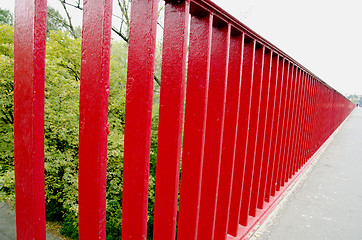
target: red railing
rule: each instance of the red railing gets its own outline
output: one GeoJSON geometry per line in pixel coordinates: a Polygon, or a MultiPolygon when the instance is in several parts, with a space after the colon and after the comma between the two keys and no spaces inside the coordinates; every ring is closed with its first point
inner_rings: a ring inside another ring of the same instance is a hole
{"type": "MultiPolygon", "coordinates": [[[[167,0],[165,9],[162,68],[162,83],[160,99],[155,204],[154,239],[175,239],[177,223],[177,239],[183,240],[198,239],[242,239],[260,219],[265,216],[288,186],[299,175],[330,136],[347,117],[354,108],[352,103],[287,55],[208,0],[175,1],[167,0]],[[180,162],[182,161],[181,187],[179,191],[180,162]],[[178,195],[180,191],[180,198],[178,211],[178,195]],[[185,99],[185,78],[187,82],[185,99]],[[183,120],[185,100],[185,119],[183,120]]],[[[18,239],[45,239],[44,188],[44,77],[46,0],[16,0],[15,29],[14,113],[17,234],[18,239]]],[[[84,2],[80,105],[79,151],[79,236],[83,239],[105,239],[105,213],[108,85],[110,37],[112,4],[110,0],[89,0],[84,2]]],[[[132,5],[128,64],[124,161],[122,239],[146,239],[151,120],[158,0],[133,0],[132,5]]]]}

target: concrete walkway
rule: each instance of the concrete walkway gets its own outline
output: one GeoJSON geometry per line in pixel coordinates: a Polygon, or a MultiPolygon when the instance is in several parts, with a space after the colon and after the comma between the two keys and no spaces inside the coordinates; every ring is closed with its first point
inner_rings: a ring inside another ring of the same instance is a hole
{"type": "MultiPolygon", "coordinates": [[[[0,202],[0,240],[16,240],[16,225],[15,221],[16,221],[15,215],[15,211],[11,209],[8,205],[3,202],[0,202]]],[[[59,239],[50,234],[47,234],[46,237],[47,240],[57,240],[59,239]]]]}
{"type": "Polygon", "coordinates": [[[257,240],[261,239],[282,240],[338,240],[342,239],[357,240],[362,240],[362,108],[356,108],[349,118],[335,136],[331,143],[301,178],[292,188],[273,212],[259,228],[250,239],[257,240]]]}

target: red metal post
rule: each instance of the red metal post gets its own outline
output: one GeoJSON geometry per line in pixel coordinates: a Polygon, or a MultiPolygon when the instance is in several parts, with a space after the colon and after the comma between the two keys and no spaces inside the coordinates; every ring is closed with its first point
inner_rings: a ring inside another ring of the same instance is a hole
{"type": "Polygon", "coordinates": [[[271,187],[274,174],[274,169],[277,162],[275,158],[276,154],[275,154],[277,146],[278,132],[279,127],[281,120],[280,114],[281,110],[282,95],[283,83],[284,78],[283,77],[285,69],[285,62],[286,60],[284,58],[280,57],[278,64],[277,81],[275,106],[274,121],[272,129],[270,152],[269,153],[269,163],[265,193],[265,202],[269,202],[271,194],[271,187]]]}
{"type": "MultiPolygon", "coordinates": [[[[270,78],[271,74],[272,52],[267,48],[264,55],[264,64],[262,80],[262,89],[260,101],[259,125],[258,130],[257,143],[255,153],[255,160],[254,175],[252,185],[252,191],[250,201],[250,205],[249,214],[254,217],[256,216],[256,211],[258,198],[260,187],[260,178],[262,169],[267,167],[268,159],[263,159],[263,154],[265,143],[266,126],[269,119],[268,120],[267,116],[269,104],[270,78]]],[[[269,107],[272,107],[271,103],[269,107]]]]}
{"type": "Polygon", "coordinates": [[[300,166],[304,165],[304,164],[312,154],[311,154],[315,148],[316,144],[316,137],[318,137],[319,131],[318,125],[320,118],[320,107],[319,102],[316,102],[316,99],[320,100],[321,98],[319,90],[317,83],[312,76],[309,79],[310,88],[309,93],[309,101],[306,110],[306,117],[304,126],[305,130],[303,138],[304,138],[301,155],[300,166]]]}
{"type": "Polygon", "coordinates": [[[107,159],[108,112],[109,74],[111,31],[112,1],[108,0],[96,1],[98,0],[86,0],[84,3],[83,15],[82,48],[82,58],[80,82],[79,125],[79,239],[106,239],[106,181],[107,159]]]}
{"type": "Polygon", "coordinates": [[[46,239],[45,222],[44,179],[44,80],[46,29],[46,14],[47,6],[45,0],[15,0],[14,62],[14,137],[15,183],[16,223],[17,239],[21,240],[26,239],[46,239]]]}
{"type": "Polygon", "coordinates": [[[160,239],[175,239],[176,235],[176,228],[180,165],[184,102],[185,87],[186,57],[188,34],[189,10],[189,1],[185,1],[180,4],[175,4],[171,2],[166,2],[165,9],[165,18],[163,43],[162,80],[162,86],[160,96],[157,160],[156,181],[154,231],[153,236],[155,240],[160,239]]]}
{"type": "Polygon", "coordinates": [[[286,130],[289,118],[289,106],[291,86],[291,83],[293,75],[293,63],[288,62],[286,66],[287,70],[284,74],[284,87],[282,93],[282,108],[281,115],[282,119],[278,135],[276,154],[277,165],[275,165],[273,179],[272,192],[272,196],[275,196],[275,193],[280,189],[279,182],[279,177],[282,170],[283,162],[282,156],[284,149],[284,140],[286,136],[286,130]]]}
{"type": "Polygon", "coordinates": [[[291,124],[290,133],[290,139],[288,152],[286,153],[287,165],[283,176],[282,182],[288,182],[288,181],[291,176],[290,172],[292,168],[295,158],[293,154],[295,142],[296,142],[296,135],[299,130],[298,119],[299,115],[301,92],[303,88],[301,84],[301,80],[303,72],[301,72],[299,68],[296,69],[295,88],[295,97],[293,113],[293,119],[291,124]]]}
{"type": "Polygon", "coordinates": [[[266,187],[268,175],[269,167],[273,164],[270,158],[270,154],[272,146],[272,137],[273,127],[277,120],[277,116],[275,113],[276,109],[277,89],[277,84],[279,61],[279,55],[272,53],[272,61],[271,66],[270,80],[269,101],[268,99],[269,104],[268,108],[267,117],[268,121],[266,123],[265,138],[264,149],[262,155],[263,161],[263,165],[260,180],[260,188],[258,200],[258,208],[262,210],[264,203],[264,198],[266,191],[266,187]]]}
{"type": "Polygon", "coordinates": [[[254,168],[258,131],[260,102],[261,98],[262,84],[264,61],[264,56],[265,46],[261,46],[255,45],[255,56],[253,64],[252,89],[251,103],[250,118],[248,128],[249,134],[248,134],[245,164],[243,184],[243,189],[241,201],[241,209],[239,223],[244,226],[247,226],[248,222],[249,211],[250,201],[250,197],[252,189],[252,183],[254,168]]]}
{"type": "Polygon", "coordinates": [[[200,202],[201,182],[204,156],[205,134],[209,81],[210,60],[211,52],[211,41],[213,17],[212,13],[202,17],[191,15],[190,34],[188,69],[188,76],[186,97],[183,149],[183,153],[181,173],[181,179],[178,228],[177,239],[182,240],[196,240],[197,236],[200,202]]]}
{"type": "Polygon", "coordinates": [[[296,164],[294,171],[296,172],[299,170],[300,166],[300,162],[302,158],[301,156],[303,148],[305,143],[304,138],[305,134],[305,122],[307,118],[307,113],[306,109],[310,108],[309,104],[311,100],[310,90],[311,92],[310,78],[309,74],[306,74],[303,80],[305,85],[303,95],[303,101],[301,109],[301,117],[300,124],[301,128],[300,133],[298,137],[298,144],[296,148],[296,164]]]}
{"type": "Polygon", "coordinates": [[[281,165],[281,167],[278,174],[277,185],[277,190],[279,190],[281,186],[284,186],[284,173],[288,165],[288,159],[286,156],[289,149],[291,138],[290,136],[291,132],[290,133],[291,126],[293,119],[293,113],[295,105],[296,87],[297,77],[296,72],[297,74],[296,69],[294,65],[291,66],[290,75],[290,87],[287,95],[288,97],[286,118],[286,122],[284,136],[282,143],[282,149],[280,153],[281,165]]]}
{"type": "Polygon", "coordinates": [[[282,162],[280,158],[280,153],[282,150],[282,140],[283,140],[286,122],[287,104],[288,97],[288,93],[290,86],[290,80],[291,64],[289,61],[285,61],[284,65],[285,65],[284,69],[283,80],[283,86],[281,94],[281,105],[280,118],[279,120],[280,124],[278,130],[278,134],[277,136],[275,156],[274,155],[275,160],[273,174],[271,189],[271,195],[275,197],[275,192],[280,189],[276,189],[278,188],[277,181],[282,162]]]}
{"type": "Polygon", "coordinates": [[[154,61],[156,41],[156,33],[158,10],[158,0],[147,1],[141,0],[136,1],[132,1],[128,57],[128,65],[126,103],[124,143],[123,192],[122,225],[122,239],[146,239],[147,235],[148,184],[149,176],[150,138],[151,129],[152,107],[154,68],[154,61]]]}
{"type": "Polygon", "coordinates": [[[238,113],[240,98],[242,51],[243,50],[244,34],[240,34],[235,36],[231,36],[228,75],[227,91],[226,100],[224,129],[221,161],[220,170],[219,188],[218,191],[217,207],[214,238],[216,240],[224,240],[227,235],[227,230],[230,207],[231,192],[232,186],[234,166],[235,157],[238,120],[238,113]]]}
{"type": "Polygon", "coordinates": [[[200,203],[198,231],[198,235],[197,239],[214,239],[214,232],[216,213],[220,166],[221,159],[223,134],[224,128],[226,93],[227,89],[227,80],[230,38],[231,25],[222,25],[220,26],[214,26],[213,30],[212,39],[210,67],[210,75],[208,97],[207,114],[205,138],[204,160],[203,162],[204,166],[202,174],[201,194],[200,203]]]}
{"type": "Polygon", "coordinates": [[[300,169],[302,160],[303,159],[302,155],[304,150],[304,146],[306,145],[305,135],[308,134],[306,128],[306,123],[308,115],[308,110],[313,106],[310,106],[311,96],[311,84],[309,76],[306,76],[305,79],[306,89],[304,93],[304,99],[303,105],[301,110],[302,112],[301,117],[302,115],[301,124],[301,129],[299,138],[298,142],[299,144],[298,145],[296,157],[297,158],[295,171],[297,171],[300,169]]]}
{"type": "Polygon", "coordinates": [[[307,81],[309,86],[308,88],[307,97],[308,100],[304,110],[304,121],[303,125],[304,131],[303,129],[302,136],[301,147],[299,157],[300,158],[298,164],[299,164],[298,168],[299,168],[304,164],[308,149],[310,147],[308,139],[311,139],[313,134],[318,130],[316,129],[315,128],[313,132],[310,132],[310,121],[311,116],[310,115],[311,109],[313,109],[313,114],[317,115],[315,106],[313,103],[314,97],[316,93],[314,87],[314,83],[311,76],[310,75],[307,81]]]}
{"type": "Polygon", "coordinates": [[[254,66],[255,50],[255,46],[256,42],[249,39],[245,38],[244,43],[243,55],[242,72],[241,93],[240,98],[239,119],[238,124],[236,148],[233,178],[231,201],[229,218],[228,233],[236,237],[237,234],[239,223],[243,182],[244,168],[245,164],[246,150],[248,134],[248,129],[249,121],[251,104],[252,84],[253,79],[252,76],[254,66]]]}
{"type": "Polygon", "coordinates": [[[300,127],[301,108],[303,101],[303,94],[304,86],[303,82],[304,72],[299,69],[298,68],[297,73],[298,76],[296,85],[297,83],[296,89],[297,87],[296,98],[296,105],[294,111],[294,120],[292,124],[290,149],[288,152],[287,159],[289,159],[289,165],[287,169],[284,181],[286,182],[291,178],[294,173],[294,168],[296,159],[295,150],[298,144],[299,144],[297,139],[299,134],[300,134],[300,130],[301,126],[300,127]]]}

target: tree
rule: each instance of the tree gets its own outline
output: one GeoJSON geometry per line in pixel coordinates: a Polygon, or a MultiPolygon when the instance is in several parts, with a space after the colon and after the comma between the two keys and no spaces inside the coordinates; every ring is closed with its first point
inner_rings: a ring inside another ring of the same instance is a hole
{"type": "MultiPolygon", "coordinates": [[[[131,0],[117,0],[118,9],[114,9],[116,10],[112,11],[117,13],[112,15],[120,21],[116,22],[113,22],[112,31],[118,35],[124,42],[128,43],[129,36],[130,20],[130,14],[131,0]]],[[[68,25],[72,27],[72,21],[69,12],[67,8],[72,7],[81,10],[83,10],[82,0],[58,0],[62,5],[66,13],[68,20],[68,25]]],[[[161,0],[158,15],[159,19],[158,20],[158,25],[163,29],[162,22],[159,16],[162,16],[161,12],[164,8],[164,4],[161,0]]],[[[155,73],[154,78],[155,81],[160,87],[161,83],[158,77],[155,73]]]]}
{"type": "Polygon", "coordinates": [[[8,10],[0,8],[0,24],[8,25],[13,26],[13,14],[8,10]]]}
{"type": "Polygon", "coordinates": [[[14,31],[12,27],[8,25],[0,25],[0,97],[0,105],[1,109],[0,114],[0,181],[0,187],[3,191],[0,195],[0,200],[5,195],[14,196],[14,166],[13,162],[14,156],[13,148],[14,144],[13,139],[13,73],[14,66],[13,47],[13,39],[14,31]]]}
{"type": "Polygon", "coordinates": [[[353,95],[348,95],[347,98],[354,103],[357,104],[359,100],[359,96],[355,94],[351,94],[353,95]]]}
{"type": "Polygon", "coordinates": [[[73,27],[72,23],[63,18],[59,12],[59,11],[48,5],[47,10],[47,33],[48,35],[51,30],[59,31],[60,30],[68,31],[74,39],[75,38],[79,38],[81,35],[81,29],[79,26],[73,27]]]}
{"type": "MultiPolygon", "coordinates": [[[[78,190],[78,152],[79,88],[81,53],[81,40],[77,34],[77,27],[73,27],[69,16],[68,20],[64,18],[53,8],[49,7],[48,11],[45,77],[45,184],[46,216],[48,220],[62,221],[63,226],[61,230],[62,234],[76,239],[78,235],[78,190]]],[[[109,123],[107,173],[107,239],[121,239],[122,207],[122,189],[124,122],[126,92],[127,58],[128,44],[122,37],[123,41],[113,41],[111,47],[109,107],[109,123]]],[[[14,198],[14,179],[13,126],[13,70],[14,66],[13,43],[14,28],[8,25],[0,25],[0,157],[0,201],[14,198]]],[[[157,145],[158,111],[159,86],[155,84],[155,96],[152,126],[150,175],[149,188],[148,238],[152,239],[155,176],[157,145]]],[[[156,50],[156,63],[155,76],[160,77],[161,70],[162,44],[158,43],[156,50]]],[[[126,32],[126,22],[121,29],[126,32]]],[[[126,4],[129,0],[121,0],[126,4]]]]}

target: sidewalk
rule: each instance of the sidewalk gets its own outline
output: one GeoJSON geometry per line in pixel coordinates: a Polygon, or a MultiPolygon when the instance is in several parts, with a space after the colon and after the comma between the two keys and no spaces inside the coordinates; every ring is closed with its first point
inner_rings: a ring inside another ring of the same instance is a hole
{"type": "Polygon", "coordinates": [[[333,140],[321,155],[314,162],[311,166],[259,228],[250,239],[255,240],[265,239],[276,240],[338,240],[343,239],[358,240],[362,240],[362,108],[356,108],[349,118],[335,136],[333,140]]]}
{"type": "MultiPolygon", "coordinates": [[[[16,236],[15,211],[11,209],[8,205],[3,202],[0,202],[0,240],[16,240],[16,236]]],[[[53,236],[54,235],[47,234],[46,237],[47,240],[57,240],[59,239],[53,236]]]]}

